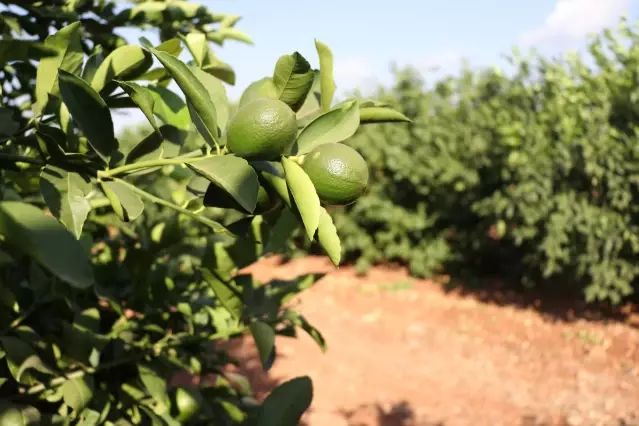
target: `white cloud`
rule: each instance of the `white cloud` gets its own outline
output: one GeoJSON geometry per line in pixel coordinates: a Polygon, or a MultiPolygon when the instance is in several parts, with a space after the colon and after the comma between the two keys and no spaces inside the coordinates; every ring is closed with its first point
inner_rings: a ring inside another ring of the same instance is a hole
{"type": "Polygon", "coordinates": [[[536,45],[551,42],[565,42],[580,39],[589,34],[598,32],[607,26],[614,25],[623,14],[628,12],[632,0],[556,0],[555,6],[542,26],[524,33],[521,38],[522,43],[528,45],[536,45]]]}

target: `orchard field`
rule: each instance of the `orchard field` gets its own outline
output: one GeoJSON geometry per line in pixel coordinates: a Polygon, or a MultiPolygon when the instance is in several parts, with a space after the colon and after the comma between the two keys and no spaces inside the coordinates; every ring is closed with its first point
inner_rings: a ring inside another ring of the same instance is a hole
{"type": "Polygon", "coordinates": [[[0,425],[165,426],[198,425],[286,426],[361,425],[639,425],[639,285],[639,26],[624,19],[592,38],[585,53],[552,58],[512,53],[507,70],[478,67],[428,83],[412,67],[396,70],[394,84],[368,96],[337,97],[333,50],[319,39],[309,40],[316,55],[311,58],[292,50],[272,59],[271,72],[246,86],[237,100],[227,90],[236,84],[236,70],[223,60],[226,42],[253,44],[237,15],[221,14],[192,1],[0,0],[0,421],[0,425]],[[138,125],[118,130],[113,114],[134,112],[144,119],[138,125]],[[150,31],[159,36],[160,43],[118,36],[121,29],[150,31]]]}

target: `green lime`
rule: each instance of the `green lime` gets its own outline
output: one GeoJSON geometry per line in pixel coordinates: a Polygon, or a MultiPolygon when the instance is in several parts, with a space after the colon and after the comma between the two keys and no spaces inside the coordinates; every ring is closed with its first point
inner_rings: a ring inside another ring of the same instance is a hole
{"type": "Polygon", "coordinates": [[[250,84],[244,91],[240,98],[239,105],[241,107],[253,100],[260,98],[266,98],[275,97],[275,87],[270,77],[265,77],[250,84]]]}
{"type": "Polygon", "coordinates": [[[302,166],[314,185],[321,201],[328,205],[345,205],[353,202],[364,193],[368,184],[369,173],[367,164],[361,155],[354,149],[346,145],[338,143],[320,145],[304,156],[302,166]]]}
{"type": "Polygon", "coordinates": [[[176,420],[183,423],[194,417],[200,410],[202,402],[200,396],[190,389],[184,388],[176,388],[175,401],[178,413],[176,420]]]}
{"type": "Polygon", "coordinates": [[[267,98],[259,98],[249,102],[241,107],[229,123],[227,134],[227,145],[231,152],[240,157],[255,160],[272,160],[287,152],[293,144],[297,135],[297,126],[295,113],[289,106],[280,100],[267,98]]]}
{"type": "Polygon", "coordinates": [[[21,426],[26,423],[24,420],[21,410],[20,410],[9,402],[0,402],[0,426],[21,426]]]}

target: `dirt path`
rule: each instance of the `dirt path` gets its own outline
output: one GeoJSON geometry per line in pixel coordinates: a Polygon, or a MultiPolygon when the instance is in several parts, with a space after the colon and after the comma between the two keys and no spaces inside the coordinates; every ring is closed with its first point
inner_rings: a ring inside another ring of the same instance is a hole
{"type": "Polygon", "coordinates": [[[244,366],[261,396],[277,381],[307,373],[314,381],[315,395],[311,411],[304,419],[309,426],[374,425],[575,425],[639,425],[639,328],[630,324],[577,321],[569,322],[550,321],[531,309],[485,304],[472,297],[444,293],[439,284],[411,279],[400,271],[375,269],[365,278],[356,277],[350,267],[335,271],[323,258],[310,258],[280,266],[277,259],[268,259],[251,268],[258,278],[265,280],[275,277],[288,278],[311,272],[331,272],[298,299],[298,309],[325,335],[329,349],[324,355],[305,333],[298,339],[278,338],[278,359],[268,376],[259,373],[252,342],[240,343],[236,350],[249,358],[244,366]]]}

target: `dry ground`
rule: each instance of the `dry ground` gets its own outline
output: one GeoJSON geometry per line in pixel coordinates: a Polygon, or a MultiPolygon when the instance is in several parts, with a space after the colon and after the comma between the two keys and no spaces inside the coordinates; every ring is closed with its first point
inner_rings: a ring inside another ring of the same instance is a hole
{"type": "Polygon", "coordinates": [[[357,277],[351,268],[334,269],[325,258],[312,257],[282,265],[277,258],[269,258],[249,268],[260,280],[267,280],[274,277],[290,278],[303,273],[329,272],[313,288],[303,293],[296,302],[298,310],[323,333],[329,344],[325,354],[305,333],[299,339],[277,338],[278,359],[268,375],[261,373],[251,340],[238,341],[233,350],[244,359],[243,370],[249,374],[255,390],[262,398],[277,382],[306,373],[313,379],[315,392],[313,404],[304,421],[308,426],[498,425],[639,425],[639,322],[635,313],[623,320],[587,320],[578,312],[569,321],[542,314],[541,310],[523,303],[485,302],[476,295],[445,292],[441,284],[409,278],[403,270],[376,268],[365,277],[357,277]]]}

